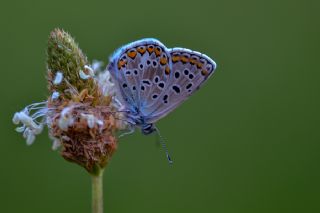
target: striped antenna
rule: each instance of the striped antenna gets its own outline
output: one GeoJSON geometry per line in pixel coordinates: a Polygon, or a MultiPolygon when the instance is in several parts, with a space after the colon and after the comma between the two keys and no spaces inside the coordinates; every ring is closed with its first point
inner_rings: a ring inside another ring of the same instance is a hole
{"type": "Polygon", "coordinates": [[[162,147],[162,148],[165,152],[166,156],[168,160],[168,162],[171,166],[173,163],[173,162],[170,156],[164,140],[160,133],[159,129],[155,126],[154,127],[154,128],[158,134],[159,135],[160,143],[162,147]]]}

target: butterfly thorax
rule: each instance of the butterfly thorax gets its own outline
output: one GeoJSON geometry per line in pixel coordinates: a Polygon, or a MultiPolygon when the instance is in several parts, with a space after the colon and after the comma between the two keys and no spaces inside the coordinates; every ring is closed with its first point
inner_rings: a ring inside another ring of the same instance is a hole
{"type": "Polygon", "coordinates": [[[144,135],[148,135],[156,131],[156,129],[153,123],[147,123],[145,120],[145,116],[141,114],[141,113],[138,108],[134,108],[132,106],[127,115],[127,122],[134,125],[138,127],[140,127],[141,131],[144,135]]]}

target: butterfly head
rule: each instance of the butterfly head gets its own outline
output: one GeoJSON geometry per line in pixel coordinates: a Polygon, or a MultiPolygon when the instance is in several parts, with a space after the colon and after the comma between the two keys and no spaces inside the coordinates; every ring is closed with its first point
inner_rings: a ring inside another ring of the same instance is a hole
{"type": "Polygon", "coordinates": [[[144,135],[148,135],[156,131],[156,129],[154,125],[155,124],[150,123],[152,124],[146,124],[142,125],[141,130],[141,131],[144,135]]]}

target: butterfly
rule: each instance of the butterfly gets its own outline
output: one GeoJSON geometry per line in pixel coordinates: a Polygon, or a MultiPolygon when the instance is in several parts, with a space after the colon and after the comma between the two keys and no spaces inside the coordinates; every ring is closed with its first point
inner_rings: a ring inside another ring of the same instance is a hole
{"type": "Polygon", "coordinates": [[[210,58],[204,54],[184,48],[168,48],[158,40],[151,38],[146,38],[128,44],[116,50],[110,58],[109,63],[107,68],[118,87],[125,107],[128,111],[127,118],[129,123],[135,126],[140,127],[143,134],[148,135],[158,130],[153,124],[175,109],[191,95],[200,88],[215,71],[216,67],[216,63],[210,58]]]}

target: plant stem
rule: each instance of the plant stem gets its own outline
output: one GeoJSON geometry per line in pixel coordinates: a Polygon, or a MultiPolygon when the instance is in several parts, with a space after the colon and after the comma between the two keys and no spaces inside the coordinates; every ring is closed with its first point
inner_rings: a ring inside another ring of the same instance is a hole
{"type": "Polygon", "coordinates": [[[97,173],[99,174],[92,175],[92,213],[103,213],[103,170],[97,173]]]}

